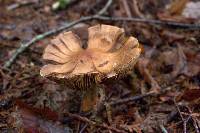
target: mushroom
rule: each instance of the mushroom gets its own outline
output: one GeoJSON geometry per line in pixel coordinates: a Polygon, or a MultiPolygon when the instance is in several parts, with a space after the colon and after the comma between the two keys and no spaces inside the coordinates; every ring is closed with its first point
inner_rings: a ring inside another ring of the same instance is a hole
{"type": "Polygon", "coordinates": [[[79,37],[71,31],[62,33],[55,37],[51,42],[46,48],[43,55],[43,59],[49,61],[46,65],[41,68],[40,72],[41,76],[42,76],[61,82],[65,85],[75,89],[82,90],[86,90],[94,88],[98,85],[107,80],[120,77],[124,75],[133,68],[140,54],[141,50],[137,39],[133,37],[125,37],[124,29],[109,25],[96,25],[88,28],[88,43],[86,48],[83,48],[79,37]]]}

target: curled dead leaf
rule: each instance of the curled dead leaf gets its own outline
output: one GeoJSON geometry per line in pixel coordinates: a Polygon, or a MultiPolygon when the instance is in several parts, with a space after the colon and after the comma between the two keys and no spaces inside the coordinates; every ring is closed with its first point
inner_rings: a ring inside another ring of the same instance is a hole
{"type": "Polygon", "coordinates": [[[180,101],[180,99],[185,100],[190,102],[195,100],[200,99],[200,88],[196,88],[198,89],[191,89],[185,90],[183,94],[182,93],[179,99],[180,101]]]}

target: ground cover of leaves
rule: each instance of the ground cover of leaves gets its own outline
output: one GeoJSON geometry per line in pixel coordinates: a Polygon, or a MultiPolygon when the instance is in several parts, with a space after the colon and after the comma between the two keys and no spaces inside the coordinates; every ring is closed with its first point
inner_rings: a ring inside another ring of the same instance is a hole
{"type": "MultiPolygon", "coordinates": [[[[99,21],[95,20],[83,23],[80,23],[71,29],[81,36],[83,40],[87,40],[86,29],[90,26],[102,23],[123,27],[128,35],[135,36],[141,44],[142,48],[142,54],[133,71],[125,78],[119,81],[105,84],[106,90],[106,97],[108,102],[116,101],[120,99],[142,95],[153,91],[156,94],[146,97],[142,97],[137,100],[132,100],[118,104],[112,107],[111,120],[107,117],[105,109],[95,120],[89,117],[91,113],[83,113],[79,111],[80,97],[80,92],[61,86],[40,76],[39,71],[44,62],[41,57],[42,53],[52,36],[45,38],[29,47],[24,53],[20,54],[14,63],[10,68],[6,69],[1,66],[9,59],[14,50],[18,48],[21,42],[26,42],[32,39],[36,35],[40,34],[56,27],[61,26],[69,22],[80,18],[81,16],[92,15],[99,11],[105,4],[106,0],[88,0],[76,1],[68,5],[64,10],[52,11],[51,6],[56,1],[50,0],[46,1],[34,0],[29,4],[21,4],[18,8],[13,8],[12,5],[21,2],[17,0],[0,0],[0,101],[0,132],[23,132],[34,133],[43,132],[48,133],[85,132],[91,133],[112,132],[151,133],[158,132],[169,133],[174,132],[178,133],[187,131],[199,133],[200,123],[200,57],[200,34],[199,30],[192,29],[179,29],[175,27],[170,27],[133,22],[119,22],[99,21]]],[[[172,20],[176,22],[183,22],[190,23],[199,22],[199,18],[187,18],[181,13],[183,6],[178,9],[173,6],[167,8],[173,1],[151,0],[138,0],[138,6],[140,13],[134,10],[134,2],[128,0],[129,12],[122,1],[116,0],[112,4],[105,15],[112,16],[143,17],[164,20],[172,20]]],[[[182,0],[182,5],[187,2],[187,0],[182,0]]]]}

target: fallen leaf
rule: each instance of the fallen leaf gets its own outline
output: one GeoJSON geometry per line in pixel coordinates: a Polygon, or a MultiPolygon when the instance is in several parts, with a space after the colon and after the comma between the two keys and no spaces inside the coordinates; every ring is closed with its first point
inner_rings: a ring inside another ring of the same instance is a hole
{"type": "Polygon", "coordinates": [[[57,113],[53,111],[49,108],[45,107],[47,108],[41,108],[43,109],[39,108],[36,108],[32,107],[27,104],[20,101],[21,100],[16,100],[16,102],[17,106],[18,106],[22,109],[26,110],[30,112],[32,112],[32,114],[34,114],[38,116],[40,116],[49,120],[53,120],[54,121],[58,120],[58,115],[57,113]]]}
{"type": "Polygon", "coordinates": [[[142,133],[142,129],[140,128],[139,124],[133,124],[129,125],[122,125],[121,127],[127,130],[131,133],[135,133],[134,132],[138,133],[142,133]]]}
{"type": "Polygon", "coordinates": [[[167,30],[163,30],[161,33],[162,36],[166,38],[167,38],[167,39],[170,43],[174,43],[173,42],[182,40],[186,37],[182,34],[181,34],[173,32],[167,30]]]}
{"type": "Polygon", "coordinates": [[[185,54],[183,51],[182,47],[179,43],[177,46],[177,56],[178,58],[174,69],[172,73],[172,77],[176,77],[177,75],[181,74],[185,73],[184,74],[188,72],[188,69],[187,64],[188,66],[185,54]]]}
{"type": "Polygon", "coordinates": [[[139,71],[144,78],[145,81],[150,85],[151,85],[151,90],[157,92],[159,92],[160,88],[160,87],[157,81],[153,78],[148,69],[147,66],[149,63],[149,59],[145,58],[140,58],[137,64],[137,67],[139,71]]]}
{"type": "Polygon", "coordinates": [[[176,1],[172,2],[168,10],[171,15],[180,15],[185,7],[187,2],[189,1],[187,0],[174,0],[176,1]]]}
{"type": "Polygon", "coordinates": [[[160,128],[159,126],[160,124],[164,124],[166,123],[167,115],[163,113],[152,113],[148,115],[144,121],[140,126],[144,132],[151,133],[160,132],[160,128]]]}
{"type": "Polygon", "coordinates": [[[13,115],[18,123],[22,123],[19,126],[24,129],[25,132],[30,133],[71,133],[70,128],[66,127],[67,128],[64,128],[57,124],[55,124],[56,122],[53,123],[49,120],[54,120],[54,122],[57,118],[57,114],[49,109],[44,109],[34,108],[29,105],[18,100],[16,102],[18,109],[17,107],[17,112],[15,112],[15,115],[13,115]]]}
{"type": "Polygon", "coordinates": [[[182,15],[187,18],[200,19],[200,2],[188,2],[186,5],[185,9],[183,10],[182,15]]]}
{"type": "Polygon", "coordinates": [[[181,95],[181,99],[184,100],[189,101],[193,101],[200,98],[200,88],[196,89],[193,89],[185,90],[183,94],[181,95]]]}

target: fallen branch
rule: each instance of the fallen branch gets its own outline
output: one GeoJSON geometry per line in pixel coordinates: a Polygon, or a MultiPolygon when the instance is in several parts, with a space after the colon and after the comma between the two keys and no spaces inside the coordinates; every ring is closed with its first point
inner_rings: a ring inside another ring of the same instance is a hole
{"type": "Polygon", "coordinates": [[[73,114],[68,112],[69,113],[65,113],[70,117],[81,121],[88,123],[90,125],[103,128],[106,129],[119,133],[127,133],[125,131],[117,129],[117,128],[110,126],[109,126],[105,124],[97,124],[96,122],[92,121],[85,117],[83,117],[77,114],[73,114]]]}
{"type": "Polygon", "coordinates": [[[151,96],[156,94],[156,93],[152,91],[150,92],[149,92],[145,94],[135,96],[122,99],[120,99],[116,101],[110,102],[109,105],[113,106],[121,104],[130,102],[135,101],[141,99],[145,97],[151,96]]]}
{"type": "Polygon", "coordinates": [[[161,124],[160,127],[163,133],[168,133],[168,132],[165,127],[161,124]]]}
{"type": "Polygon", "coordinates": [[[92,16],[89,16],[83,17],[77,20],[73,21],[72,22],[65,25],[51,30],[44,33],[38,35],[32,39],[28,42],[24,44],[21,44],[19,48],[15,51],[8,61],[7,60],[3,67],[6,68],[10,67],[11,65],[20,53],[24,52],[25,50],[33,44],[39,41],[40,40],[44,39],[44,38],[54,34],[60,32],[69,28],[79,23],[91,20],[100,15],[103,15],[107,10],[112,3],[112,0],[109,0],[103,8],[96,14],[92,16]]]}
{"type": "Polygon", "coordinates": [[[28,1],[20,1],[16,3],[12,4],[8,6],[7,7],[6,9],[10,11],[18,8],[22,6],[24,6],[34,4],[39,2],[40,1],[30,0],[28,1]]]}
{"type": "Polygon", "coordinates": [[[200,29],[200,25],[199,23],[197,24],[191,24],[178,22],[170,21],[159,20],[149,19],[143,18],[139,18],[131,17],[133,18],[123,17],[112,17],[100,16],[96,16],[92,19],[100,20],[109,21],[121,21],[134,22],[138,22],[150,24],[162,25],[166,26],[170,26],[174,28],[174,27],[177,28],[183,28],[183,29],[187,28],[192,29],[196,29],[194,30],[200,29]]]}
{"type": "Polygon", "coordinates": [[[103,8],[95,15],[93,16],[99,16],[104,14],[108,9],[111,5],[112,4],[112,0],[109,0],[103,8]]]}
{"type": "Polygon", "coordinates": [[[138,1],[136,0],[132,0],[133,6],[133,10],[135,14],[136,15],[141,18],[144,18],[144,16],[140,11],[138,5],[138,1]]]}
{"type": "Polygon", "coordinates": [[[148,92],[144,94],[133,96],[126,98],[121,99],[107,103],[111,106],[114,106],[126,103],[135,101],[143,98],[153,96],[153,97],[161,95],[166,93],[166,92],[171,90],[171,87],[165,87],[167,88],[163,88],[158,92],[157,90],[153,90],[148,92]]]}
{"type": "MultiPolygon", "coordinates": [[[[193,124],[193,125],[195,129],[196,133],[200,133],[200,130],[198,126],[198,120],[195,115],[199,116],[198,112],[197,114],[192,112],[192,110],[187,106],[186,105],[187,110],[188,108],[189,114],[186,113],[186,115],[189,115],[188,119],[189,118],[191,117],[193,124]]],[[[182,113],[184,113],[183,111],[182,113]]]]}
{"type": "Polygon", "coordinates": [[[127,0],[122,0],[122,3],[124,7],[126,13],[129,18],[133,17],[132,16],[129,6],[127,0]]]}
{"type": "Polygon", "coordinates": [[[23,52],[29,47],[33,44],[39,41],[40,40],[44,39],[44,38],[56,33],[63,31],[65,29],[67,29],[81,22],[88,21],[86,20],[91,20],[91,17],[84,17],[80,19],[72,22],[68,24],[55,29],[49,31],[42,34],[40,34],[35,37],[28,42],[24,44],[21,44],[19,48],[17,49],[16,50],[6,63],[5,63],[3,67],[5,68],[9,68],[14,61],[18,56],[20,54],[23,52]]]}
{"type": "MultiPolygon", "coordinates": [[[[187,133],[187,120],[185,120],[183,116],[177,103],[176,102],[175,97],[174,99],[174,103],[177,110],[180,116],[183,123],[183,132],[186,133],[187,133]]],[[[189,118],[189,117],[188,116],[188,118],[189,118]]]]}
{"type": "Polygon", "coordinates": [[[11,65],[15,60],[18,56],[20,54],[33,44],[39,41],[40,40],[44,39],[44,38],[62,31],[67,29],[79,23],[88,21],[93,20],[110,21],[120,21],[135,22],[139,22],[143,23],[161,25],[170,26],[178,28],[183,28],[196,29],[200,29],[200,24],[191,24],[181,23],[170,21],[165,21],[149,19],[141,18],[136,18],[118,17],[111,17],[101,16],[109,7],[112,2],[112,0],[111,0],[109,1],[108,1],[104,8],[97,13],[97,14],[90,16],[83,17],[79,19],[65,25],[51,30],[44,33],[38,35],[25,44],[21,44],[20,46],[13,54],[9,59],[10,60],[6,61],[3,67],[6,68],[10,67],[11,65]]]}

